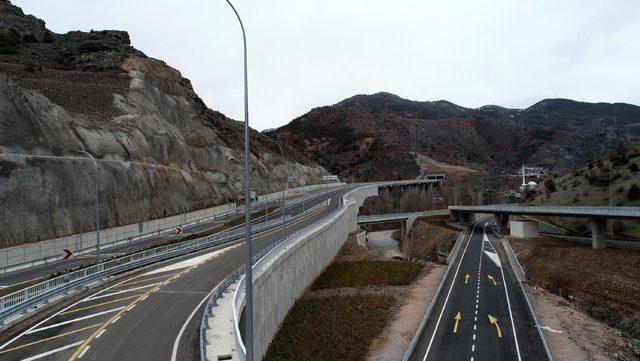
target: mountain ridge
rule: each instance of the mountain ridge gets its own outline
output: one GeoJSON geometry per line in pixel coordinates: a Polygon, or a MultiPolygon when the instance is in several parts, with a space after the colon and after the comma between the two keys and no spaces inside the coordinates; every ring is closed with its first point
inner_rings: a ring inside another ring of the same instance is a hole
{"type": "MultiPolygon", "coordinates": [[[[85,150],[97,158],[101,177],[101,227],[109,227],[149,220],[235,201],[243,191],[243,124],[207,107],[186,78],[163,61],[148,57],[131,45],[128,32],[110,30],[57,34],[47,29],[45,22],[24,12],[6,0],[0,0],[0,200],[0,247],[71,234],[80,230],[79,220],[94,204],[93,164],[75,151],[85,150]]],[[[280,190],[281,178],[293,176],[292,186],[318,182],[323,169],[291,149],[281,157],[279,149],[261,134],[251,129],[251,157],[253,188],[258,194],[280,190]]],[[[90,221],[81,225],[86,232],[94,228],[90,221]]]]}
{"type": "Polygon", "coordinates": [[[367,179],[375,172],[374,179],[387,179],[395,176],[414,177],[425,171],[418,164],[415,153],[448,164],[482,169],[492,172],[510,171],[523,162],[533,166],[542,166],[553,172],[568,170],[615,147],[620,143],[627,144],[638,140],[640,133],[640,106],[624,103],[590,103],[561,98],[544,99],[524,109],[516,109],[487,104],[477,108],[467,108],[445,100],[431,101],[412,101],[384,91],[372,94],[358,94],[329,106],[316,107],[288,124],[269,133],[286,142],[307,156],[329,166],[334,173],[355,180],[367,179]]]}

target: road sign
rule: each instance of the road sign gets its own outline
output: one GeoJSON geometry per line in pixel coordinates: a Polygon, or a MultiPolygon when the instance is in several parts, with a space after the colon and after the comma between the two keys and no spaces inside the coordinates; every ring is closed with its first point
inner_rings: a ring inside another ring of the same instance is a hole
{"type": "Polygon", "coordinates": [[[174,234],[178,235],[181,235],[183,231],[181,226],[177,226],[179,227],[176,227],[176,233],[174,234]]]}
{"type": "Polygon", "coordinates": [[[338,180],[338,176],[336,175],[325,175],[321,177],[323,178],[321,179],[326,180],[332,180],[336,181],[338,180]]]}
{"type": "Polygon", "coordinates": [[[287,178],[287,182],[288,181],[290,182],[294,180],[294,177],[292,176],[288,176],[287,178]]]}
{"type": "Polygon", "coordinates": [[[73,251],[72,251],[68,249],[64,249],[63,252],[64,252],[64,256],[63,259],[69,259],[73,257],[74,255],[73,251]]]}

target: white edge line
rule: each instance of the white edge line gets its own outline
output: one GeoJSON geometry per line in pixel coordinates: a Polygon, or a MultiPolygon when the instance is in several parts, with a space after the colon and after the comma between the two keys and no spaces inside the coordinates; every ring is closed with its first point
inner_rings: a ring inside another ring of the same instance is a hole
{"type": "Polygon", "coordinates": [[[95,317],[114,312],[121,310],[125,307],[116,308],[96,313],[77,318],[46,326],[28,331],[26,334],[30,334],[57,327],[60,326],[76,322],[95,317]]]}
{"type": "Polygon", "coordinates": [[[81,352],[78,356],[78,359],[82,358],[90,348],[92,346],[86,346],[81,352]]]}
{"type": "MultiPolygon", "coordinates": [[[[505,293],[506,298],[512,327],[514,339],[515,344],[518,358],[519,361],[521,361],[521,356],[516,332],[516,328],[513,317],[512,310],[510,304],[510,300],[508,294],[507,285],[504,274],[504,271],[502,267],[500,267],[501,275],[502,276],[505,293]]],[[[484,228],[483,227],[483,232],[486,236],[486,232],[484,228]]]]}
{"type": "MultiPolygon", "coordinates": [[[[59,311],[46,318],[32,326],[28,329],[17,335],[0,346],[0,350],[2,350],[15,341],[19,339],[25,335],[32,330],[43,324],[64,312],[70,309],[83,302],[87,301],[91,299],[95,299],[94,297],[98,296],[111,289],[122,285],[123,284],[142,277],[145,275],[143,274],[128,278],[122,280],[122,281],[115,284],[97,292],[66,307],[59,311]]],[[[293,225],[299,223],[302,219],[298,219],[288,225],[293,225]]],[[[146,299],[148,297],[146,296],[140,300],[146,299]]],[[[321,211],[316,212],[312,213],[314,215],[321,211]]],[[[264,235],[272,233],[271,232],[264,234],[264,235]]],[[[303,219],[309,218],[308,217],[304,217],[303,219]]]]}
{"type": "Polygon", "coordinates": [[[129,292],[135,291],[156,286],[162,283],[163,282],[157,282],[159,283],[154,283],[141,286],[129,289],[121,290],[114,292],[109,293],[98,296],[93,296],[82,301],[91,301],[99,299],[116,295],[129,292]]]}
{"type": "Polygon", "coordinates": [[[64,312],[70,309],[92,297],[93,297],[111,289],[119,286],[125,283],[138,278],[142,277],[142,275],[138,275],[130,278],[125,279],[115,284],[95,293],[68,306],[57,312],[37,323],[28,329],[24,331],[0,346],[0,350],[5,348],[12,343],[20,338],[25,335],[32,330],[45,323],[64,312]]]}
{"type": "Polygon", "coordinates": [[[54,349],[48,351],[43,353],[26,358],[21,361],[31,361],[43,358],[44,357],[51,355],[58,352],[63,351],[80,345],[85,341],[83,340],[71,344],[54,349]]]}
{"type": "MultiPolygon", "coordinates": [[[[177,353],[180,340],[186,328],[193,317],[197,311],[202,305],[211,295],[215,289],[215,286],[198,304],[183,324],[174,342],[173,348],[172,350],[171,361],[176,361],[177,357],[177,353]]],[[[207,312],[205,309],[205,313],[207,312]]]]}
{"type": "Polygon", "coordinates": [[[426,361],[429,352],[434,339],[437,333],[439,324],[443,315],[445,309],[452,290],[454,286],[457,279],[457,276],[465,255],[466,255],[466,251],[470,243],[471,237],[473,236],[476,226],[474,225],[470,233],[469,238],[466,245],[459,263],[457,267],[454,275],[453,280],[448,292],[439,316],[433,333],[424,356],[423,361],[426,361]]]}

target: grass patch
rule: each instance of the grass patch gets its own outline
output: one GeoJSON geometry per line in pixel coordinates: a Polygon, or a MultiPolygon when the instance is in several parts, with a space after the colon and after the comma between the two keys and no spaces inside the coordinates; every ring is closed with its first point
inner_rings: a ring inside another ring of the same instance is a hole
{"type": "Polygon", "coordinates": [[[316,279],[311,288],[314,290],[330,288],[349,287],[356,287],[374,285],[406,285],[412,282],[423,269],[423,265],[418,263],[399,261],[381,261],[365,260],[367,261],[343,262],[334,262],[316,279]]]}
{"type": "Polygon", "coordinates": [[[290,360],[361,360],[365,359],[371,343],[375,337],[381,333],[388,321],[393,300],[393,296],[383,295],[358,295],[354,296],[334,296],[311,299],[302,299],[297,301],[286,317],[280,329],[271,343],[264,359],[269,361],[290,360]]]}

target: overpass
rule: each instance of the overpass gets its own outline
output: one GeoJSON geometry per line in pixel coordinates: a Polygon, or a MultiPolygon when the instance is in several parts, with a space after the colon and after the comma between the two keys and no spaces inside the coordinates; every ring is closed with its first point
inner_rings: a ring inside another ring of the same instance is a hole
{"type": "MultiPolygon", "coordinates": [[[[188,249],[179,244],[158,247],[139,252],[139,258],[123,264],[118,257],[108,264],[121,272],[102,270],[89,274],[96,266],[72,272],[29,287],[38,292],[46,286],[46,294],[24,308],[24,290],[6,295],[5,310],[13,312],[11,317],[0,319],[5,326],[0,343],[0,360],[29,359],[73,360],[80,359],[136,359],[140,360],[216,358],[214,353],[206,351],[200,354],[193,340],[204,340],[203,324],[197,314],[206,315],[212,312],[208,300],[214,301],[227,290],[225,279],[237,272],[244,261],[243,235],[214,234],[191,242],[188,249]],[[145,261],[157,254],[164,258],[153,265],[145,261]],[[144,267],[132,271],[127,265],[144,261],[144,267]],[[24,309],[22,315],[12,311],[15,306],[24,309]],[[68,278],[74,272],[85,278],[68,278]],[[21,320],[27,320],[25,324],[16,324],[21,320]]],[[[405,186],[436,183],[441,180],[412,180],[351,185],[331,188],[313,197],[306,197],[306,206],[298,204],[286,209],[287,224],[284,238],[280,227],[262,229],[255,223],[254,285],[256,312],[255,327],[261,337],[256,340],[256,354],[262,355],[282,320],[297,297],[333,258],[350,232],[355,229],[358,209],[366,197],[378,194],[379,189],[390,185],[405,186]]],[[[240,333],[232,332],[231,337],[241,343],[240,333]]]]}
{"type": "MultiPolygon", "coordinates": [[[[566,206],[529,206],[507,205],[490,205],[486,206],[449,206],[450,216],[452,221],[456,221],[462,224],[469,224],[472,219],[472,214],[493,214],[498,230],[502,235],[506,234],[510,216],[534,216],[587,218],[590,222],[592,235],[592,245],[594,249],[598,249],[605,248],[605,237],[606,223],[607,219],[640,220],[640,207],[617,207],[595,206],[582,206],[578,207],[566,206]]],[[[531,222],[534,232],[537,233],[537,222],[531,222]]]]}
{"type": "Polygon", "coordinates": [[[440,215],[443,216],[451,214],[448,209],[439,210],[416,212],[400,213],[376,215],[357,216],[357,221],[358,225],[393,223],[398,222],[401,226],[401,230],[402,242],[401,249],[406,250],[406,241],[408,237],[409,230],[411,230],[413,224],[417,218],[421,217],[436,216],[440,215]]]}

